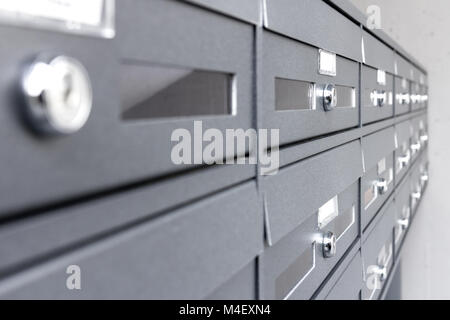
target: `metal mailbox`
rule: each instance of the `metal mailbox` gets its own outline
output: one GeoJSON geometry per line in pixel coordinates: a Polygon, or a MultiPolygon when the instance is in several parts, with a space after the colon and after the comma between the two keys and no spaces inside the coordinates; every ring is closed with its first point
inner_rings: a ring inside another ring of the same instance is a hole
{"type": "MultiPolygon", "coordinates": [[[[255,205],[258,201],[255,182],[250,182],[214,195],[203,201],[199,201],[158,218],[133,226],[103,237],[86,247],[67,251],[62,255],[19,273],[15,276],[27,280],[15,284],[13,280],[0,283],[0,294],[1,298],[80,299],[111,299],[115,298],[154,299],[202,299],[214,293],[221,286],[251,263],[262,250],[263,230],[261,208],[255,205]],[[82,290],[68,290],[64,284],[67,277],[66,271],[67,265],[76,265],[81,268],[85,285],[82,290]]],[[[149,203],[143,202],[141,211],[145,209],[149,203]]],[[[93,204],[92,210],[103,210],[93,204]]]]}
{"type": "Polygon", "coordinates": [[[364,269],[364,283],[362,293],[362,299],[367,300],[373,300],[378,298],[388,277],[394,261],[394,253],[393,236],[395,221],[395,206],[393,201],[389,201],[382,209],[379,217],[374,225],[373,224],[363,237],[363,245],[364,249],[362,253],[364,269]]]}
{"type": "Polygon", "coordinates": [[[418,116],[411,119],[411,131],[412,133],[410,149],[411,155],[413,162],[417,158],[423,149],[425,149],[428,144],[429,137],[428,134],[428,130],[427,115],[423,114],[418,116]]]}
{"type": "Polygon", "coordinates": [[[394,237],[394,241],[396,252],[399,250],[402,244],[405,234],[409,227],[412,219],[412,214],[410,205],[410,185],[409,176],[406,176],[405,178],[396,190],[395,195],[396,219],[395,233],[394,237]]]}
{"type": "Polygon", "coordinates": [[[251,262],[248,266],[245,267],[235,275],[229,280],[218,288],[205,299],[214,300],[257,300],[257,293],[256,295],[257,288],[256,284],[258,280],[256,271],[257,267],[255,262],[251,262]]]}
{"type": "Polygon", "coordinates": [[[379,40],[374,37],[367,32],[363,32],[364,62],[361,71],[361,111],[362,123],[364,124],[391,117],[394,115],[394,51],[379,40]]]}
{"type": "Polygon", "coordinates": [[[362,138],[362,145],[364,157],[364,163],[365,173],[361,180],[361,195],[362,206],[361,221],[364,229],[373,218],[394,189],[394,161],[395,139],[393,126],[385,129],[362,138]]]}
{"type": "Polygon", "coordinates": [[[361,149],[359,141],[355,141],[284,168],[276,175],[262,182],[265,206],[266,234],[268,245],[261,257],[262,269],[262,285],[265,299],[307,299],[311,296],[356,238],[358,234],[358,179],[362,173],[361,149]]]}
{"type": "Polygon", "coordinates": [[[324,298],[326,300],[360,300],[363,280],[363,274],[361,253],[358,251],[356,255],[352,257],[351,256],[348,258],[352,258],[350,262],[340,276],[333,288],[328,292],[324,298]]]}
{"type": "Polygon", "coordinates": [[[411,145],[411,122],[408,120],[402,122],[395,125],[395,141],[396,145],[395,156],[395,182],[397,186],[406,174],[412,162],[412,157],[410,145],[411,145]]]}
{"type": "Polygon", "coordinates": [[[410,112],[411,110],[411,83],[414,78],[414,67],[406,60],[400,55],[395,55],[396,66],[395,89],[395,115],[398,115],[410,112]]]}
{"type": "MultiPolygon", "coordinates": [[[[254,26],[184,2],[160,0],[142,1],[122,0],[116,2],[116,38],[104,39],[8,26],[0,26],[0,37],[9,44],[0,54],[1,79],[0,84],[0,119],[3,151],[0,157],[1,170],[4,174],[0,184],[0,215],[60,201],[143,181],[200,166],[206,162],[192,158],[179,165],[172,160],[173,134],[180,128],[194,143],[194,137],[201,140],[205,131],[213,128],[225,133],[226,129],[253,128],[253,56],[254,26]],[[33,84],[39,86],[45,79],[43,70],[49,70],[61,86],[68,85],[67,90],[51,89],[43,91],[47,99],[33,99],[33,84]],[[74,105],[81,92],[92,93],[91,98],[81,103],[79,113],[74,105]],[[29,112],[31,102],[49,111],[43,115],[29,112]],[[69,108],[58,110],[58,101],[64,101],[60,91],[68,97],[69,108]],[[25,122],[21,120],[21,113],[30,113],[25,122]],[[21,89],[20,81],[27,83],[26,92],[21,89]],[[29,121],[34,123],[29,131],[29,121]]],[[[224,155],[211,156],[211,160],[218,160],[232,155],[243,156],[249,147],[236,152],[224,150],[224,155]]]]}
{"type": "Polygon", "coordinates": [[[262,72],[262,103],[261,127],[280,129],[280,144],[286,144],[354,127],[359,124],[359,113],[357,101],[359,86],[359,67],[358,63],[361,59],[360,40],[361,30],[324,2],[307,0],[308,1],[283,0],[279,1],[267,1],[266,9],[265,29],[262,36],[262,58],[264,62],[262,72]],[[327,31],[334,33],[336,37],[323,36],[327,31]],[[308,32],[313,27],[317,25],[317,32],[308,32]],[[331,19],[323,19],[323,15],[329,15],[331,19]]]}

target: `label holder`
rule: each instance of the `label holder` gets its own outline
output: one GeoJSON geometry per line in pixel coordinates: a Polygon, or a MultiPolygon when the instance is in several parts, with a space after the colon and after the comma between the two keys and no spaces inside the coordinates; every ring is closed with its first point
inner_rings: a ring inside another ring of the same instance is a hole
{"type": "Polygon", "coordinates": [[[319,49],[318,70],[319,74],[330,76],[334,76],[333,77],[337,75],[336,64],[336,54],[322,49],[319,49]]]}

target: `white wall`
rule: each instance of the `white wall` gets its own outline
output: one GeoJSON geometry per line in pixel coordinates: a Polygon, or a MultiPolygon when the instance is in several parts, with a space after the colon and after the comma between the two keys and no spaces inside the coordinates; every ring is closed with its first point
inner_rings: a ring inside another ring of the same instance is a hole
{"type": "Polygon", "coordinates": [[[402,263],[402,293],[404,299],[450,299],[450,279],[448,275],[450,270],[450,195],[449,191],[450,175],[450,109],[449,105],[450,91],[450,0],[350,0],[363,11],[370,5],[377,5],[381,8],[382,28],[408,52],[426,67],[429,74],[430,97],[429,104],[429,134],[430,180],[426,195],[423,201],[404,248],[402,263]]]}

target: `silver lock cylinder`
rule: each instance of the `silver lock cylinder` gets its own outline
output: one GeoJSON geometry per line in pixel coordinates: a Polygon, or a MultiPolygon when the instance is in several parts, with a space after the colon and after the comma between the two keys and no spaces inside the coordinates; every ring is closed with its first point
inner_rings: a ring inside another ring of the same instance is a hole
{"type": "Polygon", "coordinates": [[[92,89],[90,80],[87,72],[81,63],[75,59],[67,56],[58,56],[51,59],[38,58],[27,68],[22,76],[21,85],[26,104],[26,112],[31,123],[35,129],[42,133],[57,134],[70,134],[75,132],[82,128],[88,119],[92,108],[92,89]]]}
{"type": "Polygon", "coordinates": [[[383,107],[386,103],[387,97],[386,91],[382,90],[382,91],[378,93],[378,97],[377,99],[378,105],[379,107],[383,107]]]}
{"type": "Polygon", "coordinates": [[[386,90],[385,92],[384,90],[380,91],[374,90],[371,94],[371,98],[374,106],[382,107],[386,104],[387,98],[386,90]]]}
{"type": "Polygon", "coordinates": [[[397,95],[398,97],[399,104],[402,105],[409,104],[410,100],[410,97],[408,93],[402,93],[397,95]]]}
{"type": "Polygon", "coordinates": [[[401,228],[403,231],[407,229],[409,225],[410,219],[410,210],[408,207],[404,212],[402,218],[398,220],[398,224],[401,228]]]}
{"type": "Polygon", "coordinates": [[[414,104],[418,103],[419,101],[420,103],[420,95],[416,95],[414,94],[412,95],[411,96],[411,102],[414,104]]]}
{"type": "Polygon", "coordinates": [[[414,200],[420,200],[422,195],[421,192],[422,191],[416,191],[411,194],[411,195],[414,200]]]}
{"type": "Polygon", "coordinates": [[[325,111],[330,111],[334,109],[337,105],[337,93],[336,88],[333,84],[328,84],[323,86],[322,91],[322,95],[321,100],[322,98],[322,104],[325,111]]]}
{"type": "Polygon", "coordinates": [[[409,225],[409,219],[404,218],[399,220],[398,219],[398,223],[401,228],[403,231],[407,229],[409,225]]]}
{"type": "Polygon", "coordinates": [[[384,194],[388,191],[388,184],[386,180],[387,179],[381,178],[375,182],[379,194],[383,195],[384,194]]]}
{"type": "Polygon", "coordinates": [[[323,254],[324,258],[329,258],[333,257],[336,253],[336,247],[337,241],[336,237],[333,232],[329,231],[323,235],[323,240],[322,244],[323,250],[323,254]]]}
{"type": "Polygon", "coordinates": [[[423,183],[424,183],[428,182],[429,178],[429,177],[428,173],[424,172],[426,173],[422,173],[420,178],[423,183]]]}
{"type": "Polygon", "coordinates": [[[408,150],[405,154],[399,157],[398,156],[398,160],[401,166],[401,168],[403,168],[407,166],[409,164],[411,156],[409,151],[408,150]]]}
{"type": "Polygon", "coordinates": [[[421,144],[419,140],[418,142],[416,142],[412,144],[411,145],[411,149],[413,152],[414,153],[418,152],[418,150],[419,152],[421,148],[421,144]]]}
{"type": "Polygon", "coordinates": [[[420,141],[424,143],[428,141],[429,139],[428,135],[426,133],[422,133],[420,136],[420,141]]]}

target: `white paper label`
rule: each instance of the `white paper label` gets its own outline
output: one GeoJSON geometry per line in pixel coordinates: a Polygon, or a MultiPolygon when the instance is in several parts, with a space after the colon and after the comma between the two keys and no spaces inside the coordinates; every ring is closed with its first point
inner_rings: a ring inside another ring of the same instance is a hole
{"type": "Polygon", "coordinates": [[[319,52],[319,73],[324,75],[335,76],[336,76],[336,54],[320,49],[319,52]]]}
{"type": "Polygon", "coordinates": [[[321,207],[319,208],[318,213],[318,224],[319,228],[323,228],[325,226],[335,218],[338,216],[338,198],[339,197],[335,196],[327,202],[321,207]]]}
{"type": "Polygon", "coordinates": [[[402,78],[402,84],[401,82],[402,86],[403,89],[407,89],[407,80],[404,78],[402,78]]]}
{"type": "Polygon", "coordinates": [[[381,70],[377,70],[377,83],[380,85],[386,85],[386,75],[385,71],[381,70]]]}
{"type": "Polygon", "coordinates": [[[378,163],[378,175],[381,175],[386,169],[386,158],[381,159],[378,163]]]}
{"type": "Polygon", "coordinates": [[[12,0],[0,0],[0,11],[5,11],[18,16],[27,15],[33,17],[38,17],[76,23],[85,24],[93,26],[99,26],[102,20],[103,0],[12,0]]]}

